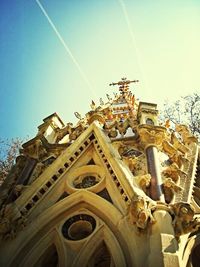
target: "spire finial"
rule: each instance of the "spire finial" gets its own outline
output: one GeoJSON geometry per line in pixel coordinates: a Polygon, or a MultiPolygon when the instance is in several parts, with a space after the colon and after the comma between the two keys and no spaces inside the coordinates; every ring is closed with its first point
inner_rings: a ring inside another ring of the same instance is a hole
{"type": "Polygon", "coordinates": [[[129,88],[129,84],[135,82],[133,83],[138,82],[140,81],[138,80],[134,80],[130,81],[132,80],[127,80],[127,78],[123,77],[121,80],[121,81],[114,83],[109,84],[110,86],[119,85],[119,89],[122,94],[126,93],[127,92],[129,88]]]}

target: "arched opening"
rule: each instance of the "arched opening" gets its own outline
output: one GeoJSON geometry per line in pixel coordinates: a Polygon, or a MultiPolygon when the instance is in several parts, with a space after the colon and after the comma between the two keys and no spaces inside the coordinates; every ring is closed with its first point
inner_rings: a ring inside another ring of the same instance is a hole
{"type": "Polygon", "coordinates": [[[38,217],[36,222],[32,222],[22,233],[22,239],[25,241],[19,251],[12,253],[12,259],[10,262],[9,266],[25,266],[36,267],[51,266],[49,267],[65,266],[68,261],[72,261],[72,266],[74,267],[87,266],[92,254],[97,251],[97,247],[104,241],[111,255],[115,265],[109,265],[119,267],[126,266],[126,261],[130,263],[130,252],[126,248],[126,244],[124,241],[124,236],[118,232],[115,236],[116,230],[113,226],[121,219],[121,215],[119,211],[107,201],[96,195],[88,191],[83,191],[81,190],[58,202],[46,211],[45,213],[38,217]],[[62,242],[72,242],[74,247],[75,242],[88,238],[91,238],[90,242],[86,241],[80,251],[78,257],[66,253],[66,249],[62,242]],[[98,228],[95,223],[97,217],[106,225],[98,228]],[[81,214],[73,213],[77,210],[81,210],[81,214]],[[94,221],[92,215],[95,210],[95,216],[94,221]],[[53,259],[51,264],[46,260],[53,259]],[[60,225],[58,229],[54,227],[60,225]],[[52,249],[52,240],[54,244],[52,249]],[[48,233],[52,231],[52,235],[48,233]],[[51,247],[51,249],[47,249],[47,247],[51,247]],[[99,233],[98,237],[95,235],[99,233]]]}
{"type": "Polygon", "coordinates": [[[48,247],[46,251],[42,254],[38,260],[34,265],[34,267],[58,267],[58,254],[56,248],[54,244],[52,244],[52,245],[48,247]]]}
{"type": "Polygon", "coordinates": [[[151,118],[147,118],[146,120],[146,124],[150,125],[154,125],[154,122],[151,118]]]}
{"type": "Polygon", "coordinates": [[[107,247],[105,243],[106,242],[102,242],[95,251],[91,257],[91,258],[88,263],[87,267],[113,267],[115,266],[111,255],[108,248],[107,247]]]}
{"type": "Polygon", "coordinates": [[[190,266],[193,267],[199,267],[200,259],[200,244],[196,246],[192,251],[190,258],[190,266]]]}
{"type": "Polygon", "coordinates": [[[183,262],[188,264],[184,265],[184,266],[189,267],[199,267],[200,257],[200,234],[199,230],[195,233],[191,234],[189,238],[186,246],[184,251],[183,258],[183,262]]]}

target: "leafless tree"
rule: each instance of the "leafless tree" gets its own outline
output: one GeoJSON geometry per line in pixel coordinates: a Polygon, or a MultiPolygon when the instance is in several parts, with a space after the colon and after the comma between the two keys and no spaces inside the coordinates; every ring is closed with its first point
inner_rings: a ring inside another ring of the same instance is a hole
{"type": "Polygon", "coordinates": [[[178,100],[172,103],[168,101],[165,102],[164,107],[162,112],[161,110],[161,119],[164,120],[169,120],[174,124],[185,124],[190,128],[191,132],[199,138],[200,138],[200,95],[197,93],[193,93],[193,94],[182,97],[178,100]]]}
{"type": "Polygon", "coordinates": [[[7,138],[6,140],[0,139],[0,185],[2,184],[15,162],[15,160],[19,153],[19,150],[23,142],[23,140],[19,138],[8,140],[7,138]]]}

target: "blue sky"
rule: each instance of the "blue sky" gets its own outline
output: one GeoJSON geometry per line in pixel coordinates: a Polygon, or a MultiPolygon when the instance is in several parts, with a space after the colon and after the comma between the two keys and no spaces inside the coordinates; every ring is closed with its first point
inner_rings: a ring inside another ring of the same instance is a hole
{"type": "Polygon", "coordinates": [[[75,121],[74,112],[77,111],[83,115],[88,111],[92,99],[98,103],[100,97],[106,98],[106,93],[112,94],[116,89],[109,87],[108,84],[119,80],[124,76],[130,79],[139,79],[140,83],[132,87],[132,92],[142,101],[154,102],[161,105],[166,98],[172,101],[187,94],[200,91],[199,79],[200,59],[200,0],[139,0],[39,0],[43,6],[68,46],[90,84],[89,86],[68,54],[48,22],[35,0],[0,0],[0,7],[1,12],[0,21],[0,60],[0,95],[1,101],[0,110],[1,118],[0,137],[4,138],[34,136],[43,119],[54,112],[58,113],[64,122],[75,121]]]}

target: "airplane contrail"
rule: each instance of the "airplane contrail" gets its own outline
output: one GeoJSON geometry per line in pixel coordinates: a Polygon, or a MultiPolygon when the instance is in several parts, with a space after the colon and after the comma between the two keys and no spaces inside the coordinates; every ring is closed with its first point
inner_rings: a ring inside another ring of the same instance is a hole
{"type": "Polygon", "coordinates": [[[144,85],[145,85],[144,75],[143,74],[142,67],[140,61],[139,52],[136,44],[136,40],[132,29],[129,17],[126,6],[123,0],[118,0],[120,5],[121,5],[122,10],[125,18],[129,33],[130,33],[132,43],[134,48],[136,52],[136,55],[139,68],[143,79],[144,85]]]}
{"type": "Polygon", "coordinates": [[[36,2],[44,15],[48,21],[58,38],[64,47],[66,52],[67,52],[68,56],[70,56],[71,59],[77,68],[82,78],[83,78],[92,94],[95,96],[92,86],[89,81],[82,69],[80,65],[76,59],[73,55],[70,49],[62,37],[52,20],[50,18],[46,11],[42,5],[39,0],[36,0],[36,2]]]}

